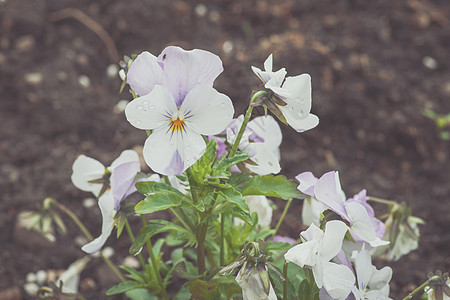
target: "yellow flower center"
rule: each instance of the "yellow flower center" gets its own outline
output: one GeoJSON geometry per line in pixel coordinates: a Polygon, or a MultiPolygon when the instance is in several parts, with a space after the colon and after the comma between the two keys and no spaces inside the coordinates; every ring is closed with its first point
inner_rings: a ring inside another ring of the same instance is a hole
{"type": "Polygon", "coordinates": [[[170,119],[170,130],[173,132],[177,131],[181,131],[184,130],[185,124],[185,119],[180,119],[178,116],[176,120],[170,119]]]}

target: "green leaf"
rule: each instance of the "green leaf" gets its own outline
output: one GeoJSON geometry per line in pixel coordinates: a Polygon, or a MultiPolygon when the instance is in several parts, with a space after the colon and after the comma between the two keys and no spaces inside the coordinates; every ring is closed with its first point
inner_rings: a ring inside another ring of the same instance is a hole
{"type": "Polygon", "coordinates": [[[158,300],[159,298],[159,297],[150,293],[147,289],[139,288],[138,289],[134,289],[126,292],[126,296],[132,300],[139,300],[143,299],[150,300],[158,300]]]}
{"type": "Polygon", "coordinates": [[[136,183],[136,187],[139,192],[145,195],[156,193],[165,192],[173,193],[178,195],[183,198],[189,198],[178,190],[170,185],[165,183],[160,182],[148,181],[142,181],[144,182],[140,182],[136,183]]]}
{"type": "Polygon", "coordinates": [[[207,145],[205,152],[200,159],[189,168],[191,176],[194,177],[189,179],[190,182],[193,181],[200,185],[204,185],[206,175],[211,175],[211,167],[216,157],[216,153],[217,143],[213,138],[207,145]]]}
{"type": "Polygon", "coordinates": [[[124,276],[128,276],[127,277],[134,280],[135,281],[145,284],[146,279],[145,278],[145,274],[142,273],[132,268],[125,266],[121,265],[119,267],[129,273],[124,276]]]}
{"type": "Polygon", "coordinates": [[[283,176],[263,175],[265,176],[256,176],[251,179],[246,183],[242,189],[242,195],[261,195],[280,198],[286,200],[293,198],[302,199],[306,197],[297,189],[298,184],[292,180],[290,180],[283,176]]]}
{"type": "Polygon", "coordinates": [[[225,155],[219,160],[215,163],[212,169],[212,176],[220,176],[222,175],[227,177],[230,176],[228,170],[230,167],[246,160],[249,158],[248,154],[244,152],[237,152],[232,158],[228,158],[224,159],[225,155]]]}
{"type": "Polygon", "coordinates": [[[180,205],[182,203],[182,199],[177,193],[169,192],[159,192],[159,193],[147,196],[145,199],[138,203],[135,207],[135,212],[138,214],[147,214],[168,209],[169,208],[180,205]]]}
{"type": "Polygon", "coordinates": [[[199,279],[195,279],[190,282],[189,283],[189,287],[191,295],[193,300],[219,299],[220,297],[219,289],[218,289],[217,285],[214,285],[202,280],[199,279]]]}
{"type": "Polygon", "coordinates": [[[107,290],[106,295],[111,296],[109,295],[114,295],[126,292],[134,289],[141,288],[145,287],[146,286],[138,282],[132,281],[124,281],[126,282],[122,282],[114,286],[107,290]]]}
{"type": "Polygon", "coordinates": [[[227,188],[220,190],[222,191],[217,192],[228,201],[232,203],[241,209],[244,213],[249,213],[249,209],[247,204],[241,193],[237,191],[232,187],[231,186],[227,186],[227,188]]]}

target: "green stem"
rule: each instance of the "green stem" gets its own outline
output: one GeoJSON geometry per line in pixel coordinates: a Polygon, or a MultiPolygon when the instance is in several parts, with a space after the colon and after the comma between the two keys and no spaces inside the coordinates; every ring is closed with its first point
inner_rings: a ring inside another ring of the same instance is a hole
{"type": "MultiPolygon", "coordinates": [[[[133,233],[130,225],[127,219],[125,222],[125,224],[126,230],[129,237],[132,243],[136,242],[135,241],[135,237],[133,233]]],[[[143,269],[147,268],[146,267],[146,264],[140,252],[138,255],[138,258],[143,269]]]]}
{"type": "Polygon", "coordinates": [[[171,211],[180,222],[188,231],[192,232],[191,227],[182,219],[184,218],[181,218],[174,208],[170,208],[171,211]]]}
{"type": "Polygon", "coordinates": [[[235,155],[243,135],[251,116],[253,109],[252,103],[259,97],[264,94],[268,94],[267,93],[266,91],[258,91],[252,95],[249,106],[248,106],[244,119],[232,148],[229,153],[229,158],[231,158],[235,155]]]}
{"type": "Polygon", "coordinates": [[[392,205],[399,204],[396,201],[388,200],[376,197],[371,196],[367,196],[367,200],[380,203],[388,205],[392,205]]]}
{"type": "MultiPolygon", "coordinates": [[[[161,294],[162,292],[163,299],[169,299],[162,279],[160,273],[159,266],[154,255],[152,247],[151,241],[149,238],[146,242],[149,255],[151,261],[154,268],[154,272],[161,289],[161,294]]],[[[142,221],[144,226],[148,225],[147,224],[146,220],[144,215],[141,215],[142,221]]]]}
{"type": "Polygon", "coordinates": [[[224,216],[225,218],[224,214],[221,214],[220,232],[220,265],[223,266],[225,265],[224,248],[224,216]]]}
{"type": "Polygon", "coordinates": [[[287,300],[287,287],[288,275],[287,277],[288,264],[289,263],[285,262],[283,268],[283,276],[285,280],[284,279],[283,286],[283,300],[287,300]]]}
{"type": "MultiPolygon", "coordinates": [[[[59,209],[68,215],[76,224],[84,234],[89,240],[93,240],[94,239],[92,235],[89,231],[80,220],[72,211],[62,204],[51,198],[50,199],[51,203],[52,203],[59,209]]],[[[101,250],[99,252],[101,256],[104,261],[111,269],[114,273],[122,282],[126,281],[126,280],[120,272],[118,268],[113,264],[109,258],[105,256],[101,250]]]]}
{"type": "Polygon", "coordinates": [[[208,223],[206,223],[200,225],[197,234],[197,243],[198,241],[197,250],[197,263],[198,271],[199,275],[203,275],[206,270],[205,257],[205,241],[208,223]]]}
{"type": "Polygon", "coordinates": [[[401,300],[407,300],[411,299],[414,295],[422,290],[427,286],[429,285],[429,280],[427,280],[418,287],[413,291],[410,293],[404,298],[401,300]]]}
{"type": "Polygon", "coordinates": [[[273,241],[273,239],[276,234],[278,230],[281,225],[282,221],[283,221],[286,214],[290,206],[293,199],[292,198],[287,201],[287,202],[280,218],[275,228],[274,232],[271,237],[271,241],[273,241]]]}

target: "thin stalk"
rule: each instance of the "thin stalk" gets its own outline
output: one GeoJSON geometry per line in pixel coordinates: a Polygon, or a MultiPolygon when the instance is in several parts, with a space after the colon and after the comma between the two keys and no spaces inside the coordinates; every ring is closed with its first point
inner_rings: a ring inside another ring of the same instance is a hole
{"type": "MultiPolygon", "coordinates": [[[[129,237],[132,243],[136,242],[135,241],[135,237],[133,233],[130,225],[129,224],[128,220],[126,220],[125,223],[126,230],[129,237]]],[[[146,267],[146,264],[140,252],[138,255],[138,258],[143,269],[147,268],[146,267]]]]}
{"type": "MultiPolygon", "coordinates": [[[[52,203],[59,209],[68,215],[76,224],[84,234],[89,240],[93,240],[94,239],[92,235],[89,231],[84,225],[81,221],[72,211],[62,204],[53,199],[50,199],[51,203],[52,203]]],[[[126,281],[126,280],[120,272],[118,268],[113,264],[109,258],[105,256],[101,250],[99,252],[101,256],[104,261],[110,268],[114,273],[122,282],[126,281]]]]}
{"type": "Polygon", "coordinates": [[[252,95],[250,102],[245,115],[244,119],[232,148],[229,153],[229,158],[232,158],[236,153],[237,149],[239,145],[248,123],[250,119],[253,109],[252,103],[259,97],[264,94],[268,94],[267,93],[266,91],[258,91],[252,95]]]}
{"type": "Polygon", "coordinates": [[[171,208],[170,209],[171,211],[180,222],[187,230],[192,232],[191,228],[189,226],[179,215],[176,211],[175,209],[171,208]]]}
{"type": "Polygon", "coordinates": [[[421,291],[428,285],[429,285],[429,280],[426,281],[419,286],[413,291],[407,295],[407,296],[402,299],[403,300],[408,300],[412,298],[415,294],[421,291]]]}
{"type": "Polygon", "coordinates": [[[221,214],[220,232],[220,265],[223,266],[225,265],[224,248],[224,214],[221,214]]]}
{"type": "Polygon", "coordinates": [[[388,205],[392,205],[399,204],[396,201],[388,200],[376,197],[371,196],[367,196],[367,200],[380,203],[388,205]]]}
{"type": "Polygon", "coordinates": [[[208,223],[205,224],[201,224],[197,233],[197,243],[198,241],[197,250],[197,260],[198,274],[203,275],[206,270],[205,257],[205,241],[208,223]]]}
{"type": "Polygon", "coordinates": [[[288,275],[287,277],[288,264],[289,263],[285,262],[283,268],[283,275],[285,279],[283,283],[283,300],[287,300],[287,281],[288,275]]]}
{"type": "MultiPolygon", "coordinates": [[[[159,267],[153,252],[152,244],[150,239],[148,239],[146,243],[149,254],[150,259],[154,268],[154,272],[161,289],[161,294],[162,292],[163,299],[169,299],[162,279],[160,273],[159,267]]],[[[142,221],[144,226],[146,226],[147,222],[144,215],[141,215],[142,221]]]]}
{"type": "Polygon", "coordinates": [[[287,202],[280,218],[275,228],[274,232],[271,237],[271,241],[273,241],[274,237],[276,234],[284,219],[293,199],[292,198],[287,201],[287,202]]]}

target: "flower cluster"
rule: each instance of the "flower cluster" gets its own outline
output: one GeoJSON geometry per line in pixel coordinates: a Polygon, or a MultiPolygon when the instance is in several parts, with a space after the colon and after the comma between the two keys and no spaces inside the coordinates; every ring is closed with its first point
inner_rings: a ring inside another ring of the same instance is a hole
{"type": "Polygon", "coordinates": [[[80,154],[73,164],[72,182],[79,189],[91,193],[97,198],[102,217],[101,234],[81,248],[88,253],[100,251],[116,225],[119,236],[125,223],[132,242],[129,253],[139,256],[143,272],[124,267],[130,280],[126,281],[116,269],[118,276],[124,282],[108,290],[109,295],[139,290],[149,298],[168,299],[167,291],[175,275],[187,281],[176,295],[177,299],[231,299],[241,294],[244,299],[292,299],[296,298],[321,299],[389,299],[389,283],[393,270],[387,266],[379,270],[372,264],[372,258],[382,255],[393,261],[417,248],[418,226],[422,221],[412,215],[405,205],[368,196],[365,188],[349,199],[345,196],[337,171],[330,171],[318,178],[311,172],[302,172],[291,181],[280,174],[282,131],[275,118],[267,114],[267,109],[277,118],[300,133],[318,126],[319,118],[311,113],[312,103],[311,77],[307,74],[288,76],[284,68],[274,72],[272,54],[264,62],[264,71],[256,67],[251,68],[263,85],[253,93],[246,113],[235,118],[231,98],[213,88],[213,83],[223,70],[221,58],[205,50],[185,50],[170,45],[158,56],[145,52],[127,60],[121,73],[124,84],[128,83],[133,98],[125,108],[125,117],[131,125],[148,133],[143,148],[143,158],[154,174],[142,174],[138,153],[127,149],[108,167],[92,158],[80,154]],[[302,222],[307,229],[301,232],[298,240],[276,234],[294,199],[303,199],[302,222]],[[134,192],[139,192],[144,198],[135,205],[131,203],[133,213],[141,215],[144,225],[136,238],[126,218],[131,214],[122,202],[134,192]],[[275,228],[271,229],[274,206],[270,197],[288,200],[275,228]],[[377,217],[370,200],[388,203],[389,211],[384,222],[377,217]],[[147,219],[145,215],[166,210],[172,214],[175,220],[147,219]],[[265,115],[250,118],[255,106],[264,106],[265,115]],[[168,260],[163,260],[162,246],[174,247],[168,260]],[[146,245],[149,258],[146,263],[141,252],[146,245]],[[162,233],[166,236],[157,239],[152,249],[152,240],[162,233]]]}

